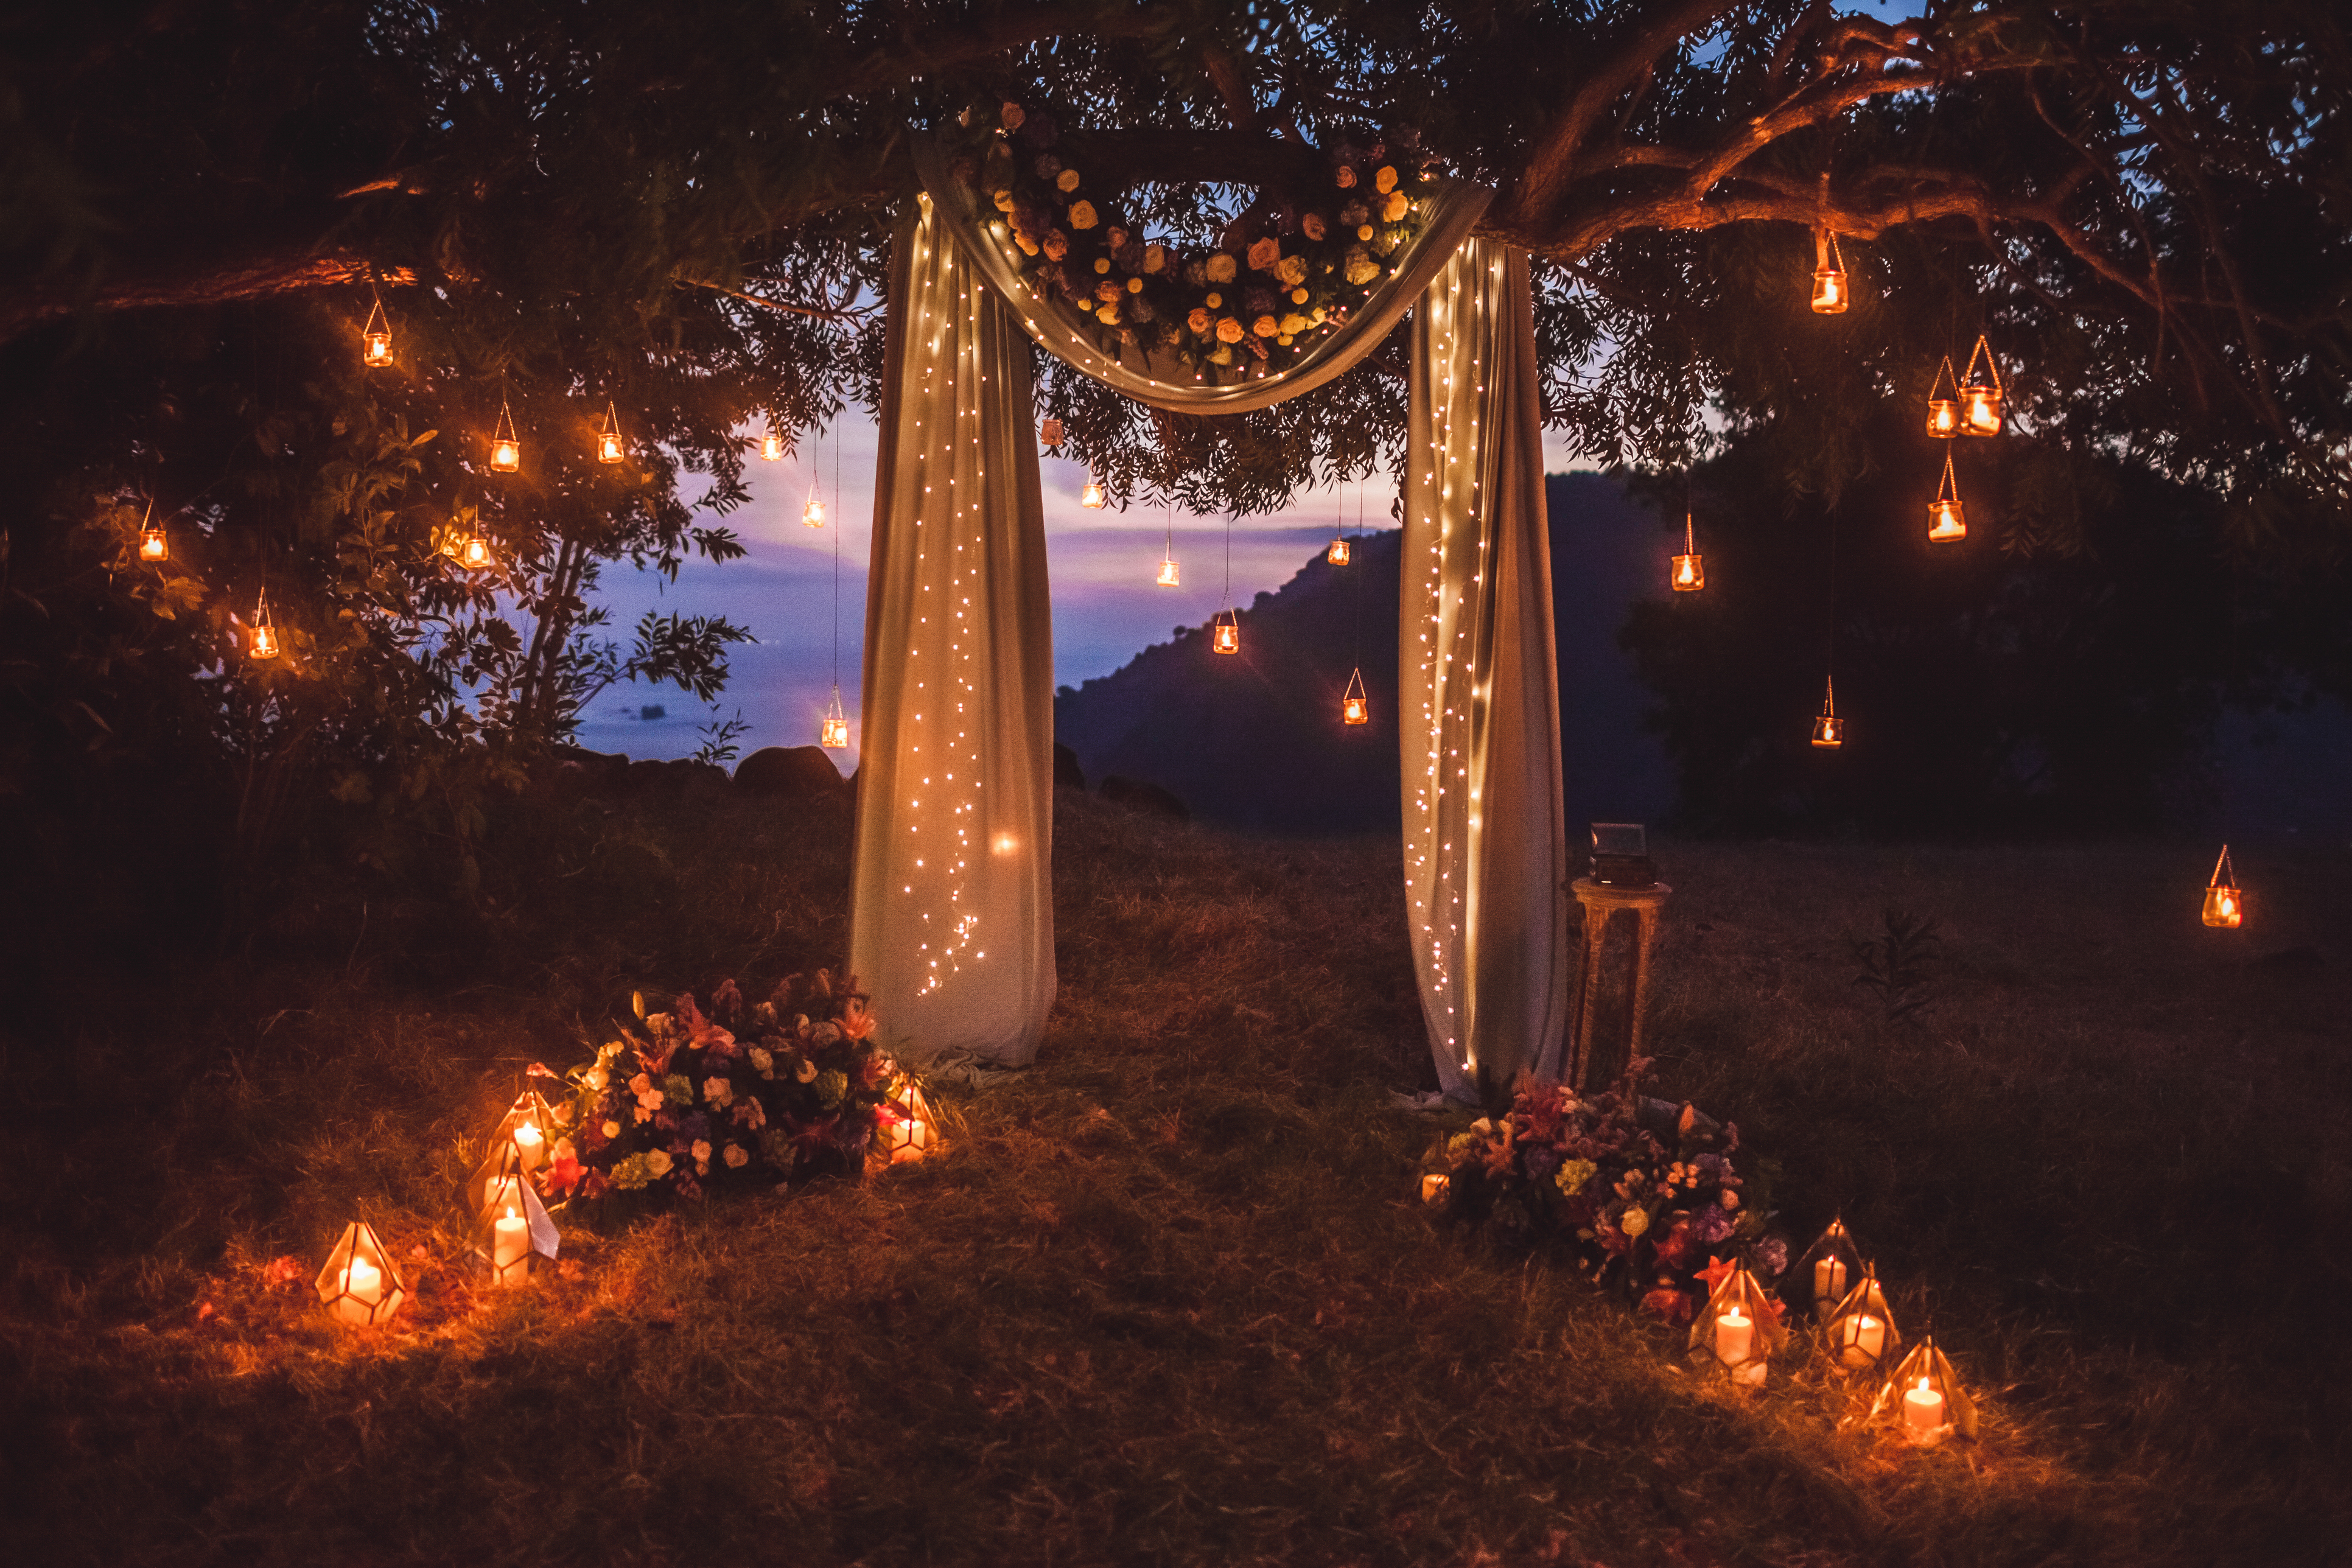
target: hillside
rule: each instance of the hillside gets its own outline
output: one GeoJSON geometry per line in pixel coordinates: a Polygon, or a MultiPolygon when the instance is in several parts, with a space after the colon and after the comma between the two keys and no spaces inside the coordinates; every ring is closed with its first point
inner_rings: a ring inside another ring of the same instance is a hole
{"type": "MultiPolygon", "coordinates": [[[[1115,673],[1059,692],[1056,737],[1076,752],[1090,783],[1110,773],[1149,780],[1175,792],[1202,821],[1291,836],[1395,831],[1401,826],[1395,704],[1400,533],[1389,530],[1358,540],[1350,564],[1333,568],[1318,553],[1286,584],[1242,608],[1242,652],[1224,658],[1210,653],[1205,627],[1177,628],[1171,641],[1150,646],[1115,673]],[[1372,700],[1370,723],[1351,729],[1339,721],[1341,692],[1359,662],[1372,700]]],[[[1664,571],[1664,536],[1655,520],[1602,475],[1578,472],[1547,478],[1570,819],[1662,816],[1672,798],[1671,776],[1659,744],[1640,727],[1646,699],[1615,638],[1633,602],[1654,591],[1664,571]]]]}

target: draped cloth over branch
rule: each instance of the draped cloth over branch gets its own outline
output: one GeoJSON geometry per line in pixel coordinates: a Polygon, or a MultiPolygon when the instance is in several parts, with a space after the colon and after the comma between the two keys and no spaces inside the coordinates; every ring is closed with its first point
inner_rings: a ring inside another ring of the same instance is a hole
{"type": "Polygon", "coordinates": [[[1557,1072],[1569,985],[1558,717],[1529,281],[1525,253],[1468,237],[1493,193],[1457,183],[1431,198],[1427,223],[1360,308],[1286,371],[1218,387],[1130,343],[1108,353],[1074,306],[1033,289],[975,191],[956,183],[933,143],[918,138],[915,160],[928,189],[899,231],[893,264],[866,646],[864,732],[851,935],[851,965],[913,1055],[961,1051],[1012,1066],[1033,1059],[1055,989],[1050,888],[1052,658],[1030,361],[1022,335],[1106,385],[1158,409],[1210,416],[1258,410],[1331,380],[1371,353],[1415,303],[1400,684],[1411,931],[1433,1055],[1448,1094],[1468,1100],[1504,1087],[1518,1068],[1557,1072]]]}

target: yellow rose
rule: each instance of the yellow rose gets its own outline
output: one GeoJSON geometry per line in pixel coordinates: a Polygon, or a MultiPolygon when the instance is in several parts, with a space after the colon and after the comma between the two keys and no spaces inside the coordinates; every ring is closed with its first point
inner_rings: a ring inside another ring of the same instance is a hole
{"type": "Polygon", "coordinates": [[[671,1170],[673,1163],[671,1157],[667,1152],[657,1149],[649,1152],[644,1156],[646,1169],[654,1177],[658,1178],[665,1175],[671,1170]]]}
{"type": "Polygon", "coordinates": [[[1143,279],[1139,277],[1129,277],[1127,281],[1127,290],[1130,293],[1139,293],[1143,287],[1143,279]]]}
{"type": "Polygon", "coordinates": [[[1628,1237],[1638,1237],[1649,1228],[1650,1217],[1644,1208],[1635,1205],[1627,1207],[1619,1223],[1620,1228],[1628,1237]]]}
{"type": "Polygon", "coordinates": [[[1238,320],[1229,317],[1220,320],[1216,329],[1216,336],[1222,343],[1238,342],[1244,335],[1244,330],[1238,320]]]}
{"type": "Polygon", "coordinates": [[[1373,226],[1369,223],[1359,226],[1357,233],[1357,239],[1364,241],[1369,241],[1373,237],[1376,231],[1373,226]]]}
{"type": "Polygon", "coordinates": [[[1094,227],[1097,221],[1097,215],[1089,202],[1081,201],[1072,205],[1068,212],[1068,217],[1071,226],[1076,229],[1083,230],[1094,227]]]}
{"type": "Polygon", "coordinates": [[[1297,304],[1305,304],[1308,298],[1308,292],[1304,287],[1293,289],[1290,297],[1291,302],[1297,304]]]}
{"type": "Polygon", "coordinates": [[[1097,258],[1094,264],[1094,270],[1098,274],[1108,274],[1111,266],[1108,258],[1097,258]]]}
{"type": "Polygon", "coordinates": [[[1187,316],[1187,325],[1195,335],[1207,335],[1211,330],[1212,319],[1208,310],[1201,308],[1195,308],[1187,316]]]}
{"type": "Polygon", "coordinates": [[[1118,304],[1114,302],[1102,304],[1095,312],[1097,319],[1106,325],[1117,325],[1120,318],[1118,304]]]}
{"type": "Polygon", "coordinates": [[[1238,264],[1235,258],[1229,253],[1220,251],[1211,256],[1206,264],[1206,276],[1212,282],[1229,283],[1237,278],[1238,264]]]}
{"type": "Polygon", "coordinates": [[[1281,258],[1279,240],[1267,236],[1253,243],[1247,250],[1248,266],[1254,270],[1273,270],[1281,258]]]}
{"type": "Polygon", "coordinates": [[[1222,296],[1218,293],[1213,291],[1206,295],[1204,300],[1205,305],[1213,310],[1221,307],[1223,303],[1222,296]]]}
{"type": "Polygon", "coordinates": [[[1221,343],[1207,354],[1206,358],[1210,363],[1220,365],[1228,365],[1232,363],[1234,352],[1229,345],[1221,343]]]}
{"type": "Polygon", "coordinates": [[[1375,189],[1382,193],[1393,192],[1399,181],[1397,172],[1393,166],[1384,165],[1376,172],[1374,182],[1375,189]]]}
{"type": "Polygon", "coordinates": [[[1251,331],[1259,337],[1272,337],[1277,335],[1280,327],[1272,315],[1261,315],[1252,325],[1251,331]]]}
{"type": "MultiPolygon", "coordinates": [[[[1075,190],[1080,183],[1080,173],[1074,168],[1066,168],[1057,175],[1055,183],[1058,189],[1066,193],[1075,190]]],[[[1091,226],[1082,223],[1079,226],[1091,226]]]]}
{"type": "Polygon", "coordinates": [[[1311,324],[1305,316],[1295,313],[1286,313],[1279,321],[1279,331],[1282,336],[1290,337],[1305,331],[1311,324]]]}
{"type": "Polygon", "coordinates": [[[1294,286],[1303,283],[1307,273],[1307,264],[1304,257],[1291,256],[1281,258],[1274,269],[1277,280],[1282,283],[1294,286]]]}
{"type": "Polygon", "coordinates": [[[1014,205],[1013,195],[1010,189],[995,191],[992,198],[994,205],[1001,211],[1010,212],[1014,205]]]}
{"type": "Polygon", "coordinates": [[[1362,285],[1369,283],[1380,277],[1381,269],[1378,262],[1360,251],[1351,254],[1346,264],[1343,275],[1350,284],[1362,285]]]}
{"type": "Polygon", "coordinates": [[[1293,342],[1293,338],[1289,333],[1276,336],[1276,342],[1281,346],[1290,346],[1293,342]]]}
{"type": "Polygon", "coordinates": [[[1391,223],[1400,221],[1408,214],[1412,205],[1409,197],[1402,191],[1395,191],[1389,194],[1383,211],[1383,220],[1391,223]]]}

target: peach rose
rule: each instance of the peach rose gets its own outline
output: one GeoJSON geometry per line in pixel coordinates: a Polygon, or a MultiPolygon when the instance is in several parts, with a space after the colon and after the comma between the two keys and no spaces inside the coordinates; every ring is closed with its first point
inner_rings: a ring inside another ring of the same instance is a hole
{"type": "Polygon", "coordinates": [[[1195,335],[1206,335],[1211,331],[1212,317],[1206,309],[1195,308],[1187,316],[1187,325],[1195,335]]]}
{"type": "Polygon", "coordinates": [[[1376,172],[1374,183],[1375,189],[1382,193],[1392,192],[1396,187],[1398,181],[1397,172],[1392,165],[1384,165],[1376,172]]]}
{"type": "Polygon", "coordinates": [[[1228,317],[1221,320],[1217,325],[1216,335],[1220,342],[1228,344],[1239,342],[1244,335],[1244,330],[1237,319],[1228,317]]]}
{"type": "Polygon", "coordinates": [[[1275,317],[1269,315],[1260,315],[1253,324],[1251,331],[1260,337],[1272,337],[1277,335],[1280,328],[1275,317]]]}
{"type": "Polygon", "coordinates": [[[1073,228],[1082,230],[1093,228],[1098,221],[1097,213],[1089,202],[1080,201],[1072,205],[1068,211],[1068,220],[1073,228]]]}
{"type": "Polygon", "coordinates": [[[1395,191],[1389,194],[1383,211],[1383,220],[1392,223],[1401,221],[1410,210],[1412,203],[1409,197],[1402,191],[1395,191]]]}
{"type": "Polygon", "coordinates": [[[1273,270],[1281,258],[1279,240],[1266,236],[1253,243],[1247,250],[1248,266],[1255,270],[1273,270]]]}
{"type": "Polygon", "coordinates": [[[1056,176],[1055,183],[1058,189],[1066,193],[1073,191],[1079,185],[1081,177],[1079,172],[1073,168],[1066,168],[1056,176]]]}
{"type": "MultiPolygon", "coordinates": [[[[1310,241],[1322,241],[1326,237],[1328,231],[1325,218],[1320,214],[1307,213],[1301,220],[1301,230],[1310,241]]],[[[1009,192],[1004,205],[1009,206],[1009,192]]]]}
{"type": "Polygon", "coordinates": [[[1231,283],[1236,279],[1238,268],[1237,259],[1229,253],[1220,251],[1211,256],[1206,264],[1206,275],[1210,281],[1219,283],[1231,283]]]}

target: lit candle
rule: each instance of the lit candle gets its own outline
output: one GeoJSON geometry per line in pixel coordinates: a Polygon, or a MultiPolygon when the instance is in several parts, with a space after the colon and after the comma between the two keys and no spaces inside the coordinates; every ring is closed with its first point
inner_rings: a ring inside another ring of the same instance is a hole
{"type": "Polygon", "coordinates": [[[1717,1317],[1715,1348],[1719,1361],[1732,1369],[1735,1379],[1743,1384],[1760,1384],[1764,1380],[1765,1363],[1759,1358],[1750,1361],[1754,1330],[1753,1321],[1735,1303],[1717,1317]]]}
{"type": "Polygon", "coordinates": [[[1421,1196],[1424,1203],[1435,1203],[1446,1197],[1450,1185],[1450,1176],[1444,1173],[1429,1173],[1423,1176],[1421,1185],[1421,1196]]]}
{"type": "Polygon", "coordinates": [[[1864,1312],[1858,1312],[1843,1321],[1841,1331],[1842,1363],[1850,1368],[1863,1368],[1875,1363],[1884,1352],[1885,1328],[1885,1321],[1864,1312]]]}
{"type": "Polygon", "coordinates": [[[348,1260],[343,1283],[343,1293],[333,1301],[331,1308],[334,1316],[344,1322],[362,1327],[372,1326],[374,1309],[382,1297],[382,1272],[376,1266],[368,1260],[354,1255],[348,1260]]]}
{"type": "Polygon", "coordinates": [[[513,1138],[519,1151],[522,1167],[526,1172],[536,1170],[543,1158],[543,1135],[533,1123],[526,1122],[517,1126],[513,1132],[513,1138]]]}
{"type": "Polygon", "coordinates": [[[494,1282],[502,1285],[519,1282],[524,1277],[529,1247],[527,1222],[510,1208],[495,1222],[492,1262],[494,1282]]]}
{"type": "Polygon", "coordinates": [[[1905,1394],[1905,1416],[1906,1426],[1912,1433],[1921,1435],[1934,1432],[1945,1425],[1945,1398],[1931,1386],[1930,1377],[1921,1375],[1916,1385],[1905,1394]]]}
{"type": "Polygon", "coordinates": [[[1831,1256],[1816,1262],[1814,1273],[1814,1297],[1816,1301],[1843,1300],[1846,1287],[1846,1269],[1841,1259],[1831,1256]]]}

